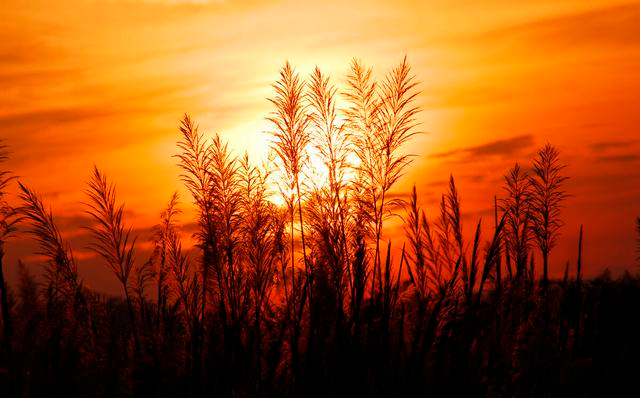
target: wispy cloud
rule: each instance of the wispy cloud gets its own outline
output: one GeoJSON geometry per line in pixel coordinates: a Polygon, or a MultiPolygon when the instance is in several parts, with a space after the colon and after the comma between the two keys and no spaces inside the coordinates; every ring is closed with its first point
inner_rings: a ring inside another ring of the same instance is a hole
{"type": "Polygon", "coordinates": [[[640,160],[640,156],[636,154],[617,154],[615,155],[608,155],[598,156],[596,159],[601,162],[618,163],[625,163],[634,162],[640,160]]]}
{"type": "Polygon", "coordinates": [[[600,141],[590,144],[589,147],[594,153],[599,153],[615,149],[628,148],[634,145],[639,142],[636,140],[610,140],[608,141],[600,141]]]}
{"type": "Polygon", "coordinates": [[[481,34],[478,39],[493,42],[506,42],[516,44],[524,51],[530,51],[534,48],[544,48],[550,50],[567,50],[572,51],[585,46],[604,46],[616,49],[625,46],[640,47],[640,41],[636,38],[640,37],[640,4],[635,3],[602,7],[594,10],[575,12],[528,22],[508,27],[500,28],[481,34]]]}
{"type": "Polygon", "coordinates": [[[534,139],[533,135],[527,134],[499,140],[491,141],[481,145],[455,149],[451,151],[443,152],[430,155],[430,157],[438,159],[446,159],[455,158],[464,162],[469,162],[493,156],[504,157],[511,157],[520,154],[525,150],[532,147],[534,143],[534,139]]]}

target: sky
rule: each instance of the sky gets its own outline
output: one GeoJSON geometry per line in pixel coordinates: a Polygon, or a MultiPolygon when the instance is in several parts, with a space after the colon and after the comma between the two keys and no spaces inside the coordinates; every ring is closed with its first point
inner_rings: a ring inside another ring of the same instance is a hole
{"type": "MultiPolygon", "coordinates": [[[[187,112],[207,134],[219,133],[238,155],[248,151],[250,158],[260,162],[267,154],[271,87],[287,59],[303,77],[317,65],[340,86],[353,58],[360,59],[380,77],[406,55],[419,84],[420,132],[407,150],[416,155],[412,167],[397,188],[405,193],[415,183],[426,212],[431,215],[452,173],[460,190],[465,227],[470,234],[479,218],[492,225],[494,195],[501,197],[503,176],[516,161],[527,167],[538,148],[548,142],[559,148],[569,178],[561,239],[551,256],[551,275],[560,276],[567,261],[575,265],[579,225],[584,224],[584,271],[590,277],[606,269],[636,271],[634,222],[640,211],[640,4],[611,1],[359,1],[160,1],[0,0],[0,135],[12,154],[4,165],[49,203],[65,238],[71,239],[85,283],[104,292],[118,292],[117,280],[86,248],[87,220],[81,204],[94,163],[117,183],[118,198],[126,203],[126,217],[148,248],[149,230],[174,190],[180,191],[187,211],[182,221],[188,223],[189,196],[179,182],[175,156],[179,119],[187,112]]],[[[15,280],[18,257],[35,270],[39,267],[33,243],[21,235],[6,245],[6,269],[10,280],[15,280]]]]}

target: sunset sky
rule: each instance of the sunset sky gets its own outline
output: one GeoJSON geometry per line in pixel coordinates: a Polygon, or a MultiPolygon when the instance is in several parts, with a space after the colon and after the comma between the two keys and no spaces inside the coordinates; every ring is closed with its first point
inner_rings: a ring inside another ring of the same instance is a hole
{"type": "MultiPolygon", "coordinates": [[[[421,134],[408,149],[418,156],[399,188],[406,193],[414,182],[428,213],[432,213],[451,173],[458,182],[467,231],[483,216],[487,236],[493,223],[493,197],[502,195],[502,177],[517,160],[526,166],[538,147],[549,142],[559,147],[569,180],[562,236],[551,258],[552,276],[560,275],[567,261],[575,264],[579,224],[584,224],[584,260],[587,277],[605,269],[636,271],[634,221],[640,213],[640,5],[610,1],[366,1],[88,1],[0,0],[0,136],[11,150],[11,158],[5,165],[49,202],[66,237],[72,238],[80,272],[90,285],[107,292],[118,292],[116,279],[86,251],[83,206],[85,184],[95,163],[117,183],[119,199],[126,202],[127,219],[144,238],[173,191],[180,190],[185,204],[191,201],[179,182],[175,157],[179,118],[188,112],[204,131],[220,133],[238,155],[246,151],[258,162],[267,154],[271,87],[286,59],[305,77],[316,64],[341,85],[352,58],[359,58],[380,76],[406,55],[420,84],[421,134]]],[[[7,244],[6,272],[13,281],[18,256],[37,268],[32,244],[22,236],[7,244]]]]}

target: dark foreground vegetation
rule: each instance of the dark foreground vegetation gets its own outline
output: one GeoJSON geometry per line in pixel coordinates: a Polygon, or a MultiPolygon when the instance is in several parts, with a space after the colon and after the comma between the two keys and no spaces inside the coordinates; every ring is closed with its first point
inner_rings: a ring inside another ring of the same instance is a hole
{"type": "Polygon", "coordinates": [[[377,83],[363,64],[353,61],[344,90],[338,91],[318,69],[303,82],[287,63],[273,89],[273,159],[264,167],[253,166],[247,157],[234,157],[218,136],[208,140],[187,116],[182,120],[176,159],[198,212],[197,247],[186,251],[181,244],[179,199],[175,194],[160,215],[154,235],[155,251],[146,262],[135,256],[136,236],[132,236],[113,184],[95,167],[87,187],[84,209],[91,218],[92,248],[121,283],[122,297],[105,297],[84,287],[72,249],[62,236],[48,207],[33,190],[20,183],[20,206],[10,206],[6,191],[14,179],[8,171],[0,174],[0,259],[15,234],[30,233],[39,244],[45,272],[41,282],[22,264],[1,264],[19,268],[20,283],[9,287],[0,271],[2,328],[0,334],[0,396],[95,397],[148,396],[428,396],[441,397],[632,396],[640,370],[640,279],[628,274],[614,280],[607,273],[588,281],[581,277],[582,230],[576,246],[576,260],[559,281],[549,279],[548,264],[560,226],[566,176],[557,149],[547,144],[524,169],[517,164],[506,173],[502,198],[496,198],[494,220],[478,221],[469,236],[463,231],[460,200],[453,177],[438,209],[422,210],[415,188],[405,201],[391,191],[413,159],[401,149],[416,133],[416,84],[404,60],[377,83]],[[392,247],[384,224],[397,214],[403,221],[405,238],[400,247],[392,247]],[[321,178],[309,166],[322,164],[321,178]]]}

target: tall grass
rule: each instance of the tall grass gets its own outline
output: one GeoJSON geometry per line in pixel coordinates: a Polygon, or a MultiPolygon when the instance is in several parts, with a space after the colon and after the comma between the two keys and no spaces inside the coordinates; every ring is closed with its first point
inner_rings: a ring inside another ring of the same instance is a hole
{"type": "Polygon", "coordinates": [[[189,116],[185,114],[180,124],[181,139],[177,142],[178,149],[182,152],[175,156],[179,159],[179,166],[182,172],[180,178],[191,194],[198,211],[198,220],[199,230],[196,236],[202,251],[202,257],[200,262],[201,286],[197,332],[194,338],[193,349],[194,375],[196,394],[200,386],[202,375],[202,353],[204,349],[205,320],[206,306],[210,281],[210,269],[214,260],[218,257],[217,248],[217,233],[213,221],[213,198],[212,193],[213,187],[210,172],[211,159],[210,144],[205,143],[205,138],[191,120],[189,116]]]}
{"type": "Polygon", "coordinates": [[[359,161],[357,182],[360,195],[374,239],[375,248],[372,276],[372,294],[377,279],[380,291],[382,287],[380,248],[384,221],[391,215],[388,208],[401,204],[395,199],[389,199],[388,194],[390,190],[404,173],[411,160],[411,156],[401,152],[402,146],[416,134],[415,128],[417,124],[416,117],[420,110],[414,103],[419,93],[416,89],[417,83],[411,73],[406,57],[387,74],[381,85],[372,79],[372,70],[365,67],[358,60],[354,60],[347,78],[348,89],[344,93],[350,105],[346,113],[348,123],[353,132],[353,141],[359,161]]]}
{"type": "Polygon", "coordinates": [[[23,204],[19,209],[24,220],[30,223],[30,228],[26,231],[35,238],[41,248],[37,254],[44,256],[47,260],[46,275],[48,286],[55,291],[68,296],[74,296],[80,291],[81,283],[78,275],[76,262],[70,244],[64,241],[60,232],[53,218],[51,211],[47,209],[38,194],[19,182],[21,192],[19,196],[23,204]]]}
{"type": "Polygon", "coordinates": [[[94,240],[89,247],[102,258],[121,284],[129,314],[132,332],[136,346],[138,347],[139,341],[136,316],[130,292],[131,288],[129,281],[134,266],[135,256],[135,245],[136,237],[131,236],[131,226],[127,227],[123,221],[124,209],[124,204],[118,205],[116,201],[116,192],[114,183],[109,183],[106,176],[95,166],[86,191],[88,199],[86,212],[93,220],[95,224],[88,227],[94,240]]]}
{"type": "Polygon", "coordinates": [[[276,95],[268,100],[273,104],[275,109],[267,119],[274,126],[272,150],[277,154],[277,164],[282,173],[283,191],[284,199],[289,209],[290,215],[290,232],[291,246],[290,250],[291,266],[291,292],[287,295],[288,299],[287,310],[290,320],[290,346],[292,358],[293,384],[299,368],[299,362],[298,343],[301,332],[301,325],[303,312],[307,298],[312,302],[312,292],[310,288],[310,283],[313,273],[312,267],[307,258],[300,183],[301,174],[305,165],[308,161],[307,147],[311,143],[308,129],[310,118],[307,112],[307,105],[304,101],[304,93],[305,83],[301,82],[299,76],[287,62],[280,72],[280,77],[273,86],[276,95]],[[297,207],[304,271],[301,283],[296,275],[294,217],[297,207]]]}
{"type": "MultiPolygon", "coordinates": [[[[7,190],[10,184],[15,178],[9,171],[0,168],[0,311],[2,312],[3,330],[3,339],[0,348],[3,352],[11,349],[11,342],[13,335],[13,329],[8,300],[7,286],[5,281],[3,261],[5,253],[4,248],[5,242],[12,236],[15,231],[15,225],[18,220],[16,216],[16,210],[6,201],[7,190]]],[[[5,144],[0,140],[0,164],[7,160],[8,155],[5,144]]]]}
{"type": "Polygon", "coordinates": [[[533,176],[531,180],[532,193],[531,197],[532,205],[532,228],[536,243],[541,252],[543,260],[543,289],[546,293],[548,286],[548,257],[557,240],[562,223],[560,213],[563,202],[567,196],[563,186],[568,177],[561,175],[562,171],[566,166],[560,163],[558,150],[550,144],[546,145],[538,151],[537,156],[533,161],[533,176]]]}
{"type": "Polygon", "coordinates": [[[181,206],[175,193],[161,210],[153,234],[153,252],[147,261],[135,260],[136,240],[111,182],[95,167],[87,188],[90,246],[120,282],[123,298],[102,296],[83,285],[72,250],[50,211],[36,193],[20,183],[21,206],[15,215],[5,195],[12,175],[0,172],[0,243],[4,245],[16,219],[22,218],[45,264],[44,284],[39,285],[22,265],[17,295],[3,283],[3,348],[0,352],[0,395],[5,396],[254,396],[523,396],[620,394],[633,385],[638,366],[640,323],[632,314],[640,297],[640,279],[627,274],[615,282],[606,274],[594,279],[584,279],[582,227],[578,238],[577,267],[566,265],[564,279],[550,279],[550,253],[558,236],[566,177],[557,149],[547,144],[533,158],[531,175],[517,164],[505,174],[502,194],[495,196],[493,221],[465,218],[463,197],[452,175],[436,206],[425,205],[415,183],[406,203],[397,189],[413,158],[405,150],[418,130],[417,86],[406,58],[379,79],[359,61],[353,61],[343,89],[317,68],[304,81],[288,62],[281,70],[271,99],[272,157],[263,165],[254,165],[247,155],[236,157],[220,135],[201,132],[187,114],[180,120],[177,161],[182,180],[196,209],[195,247],[184,245],[181,206]],[[541,251],[543,296],[535,294],[534,247],[541,251]],[[404,236],[391,244],[388,219],[400,213],[404,236]],[[282,207],[271,199],[279,193],[285,199],[282,207]],[[320,165],[322,172],[313,174],[311,165],[320,165]],[[325,173],[326,183],[314,177],[325,173]]]}
{"type": "Polygon", "coordinates": [[[505,214],[506,220],[506,226],[504,236],[506,252],[506,265],[509,276],[514,278],[519,281],[528,280],[532,277],[527,271],[527,263],[530,258],[531,238],[532,240],[531,229],[531,218],[532,207],[531,198],[532,194],[531,189],[531,180],[526,172],[525,173],[517,162],[504,177],[505,181],[504,189],[506,194],[505,198],[501,200],[500,209],[505,214]],[[515,274],[514,276],[512,264],[515,265],[515,274]]]}
{"type": "Polygon", "coordinates": [[[640,261],[640,217],[637,217],[636,220],[636,226],[635,224],[636,230],[636,251],[637,255],[636,260],[639,261],[640,261]]]}

